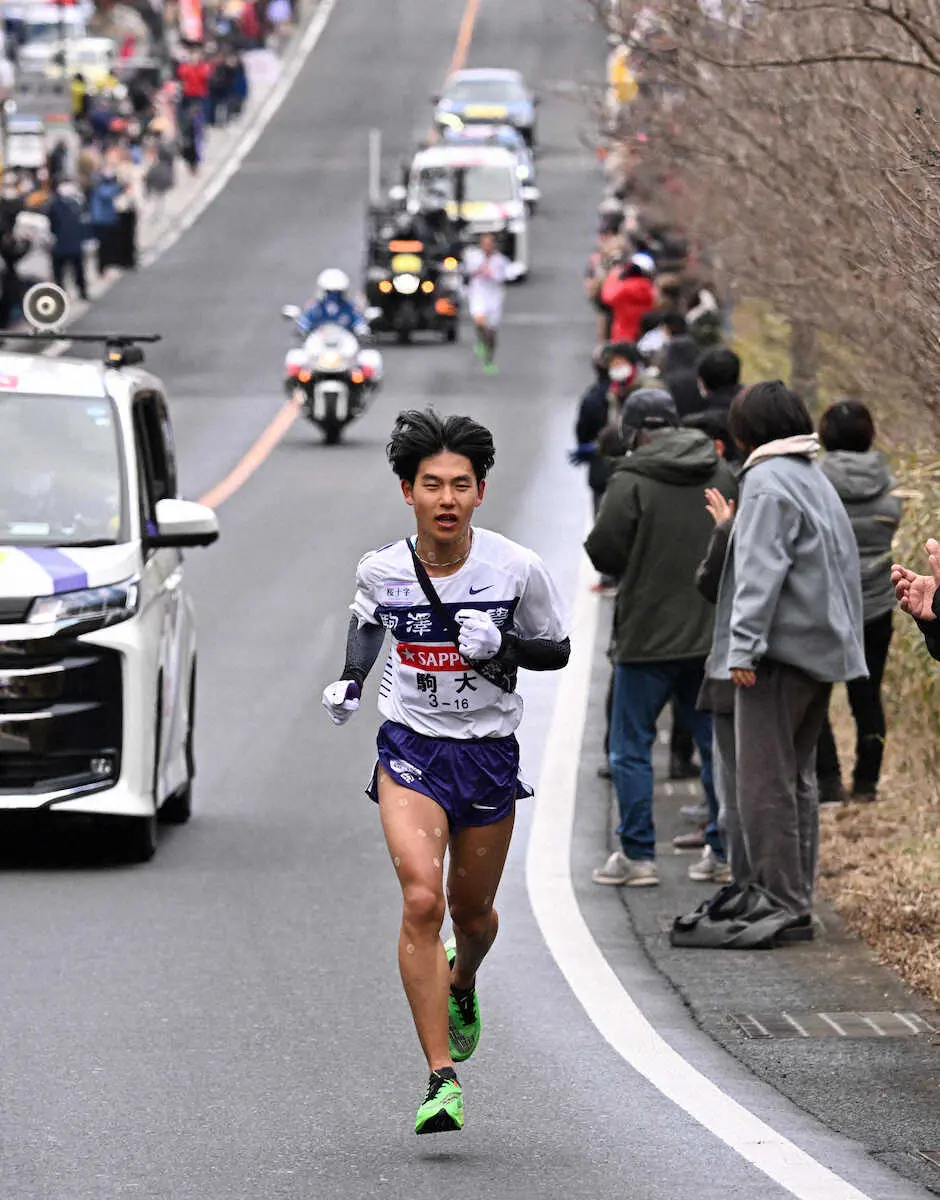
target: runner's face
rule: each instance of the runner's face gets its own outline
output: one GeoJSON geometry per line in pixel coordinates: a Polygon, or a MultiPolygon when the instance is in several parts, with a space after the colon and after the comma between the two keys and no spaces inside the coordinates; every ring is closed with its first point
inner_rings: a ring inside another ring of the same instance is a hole
{"type": "Polygon", "coordinates": [[[402,491],[407,503],[414,508],[419,536],[447,546],[462,541],[466,536],[474,510],[482,503],[486,482],[477,482],[470,459],[447,450],[420,461],[414,484],[402,480],[402,491]]]}

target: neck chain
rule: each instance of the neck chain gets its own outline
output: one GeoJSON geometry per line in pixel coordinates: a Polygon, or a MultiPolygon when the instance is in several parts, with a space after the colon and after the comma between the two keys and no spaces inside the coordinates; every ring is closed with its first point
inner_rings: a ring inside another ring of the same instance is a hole
{"type": "Polygon", "coordinates": [[[415,554],[421,563],[428,566],[439,567],[445,567],[458,564],[462,562],[468,557],[472,547],[472,531],[469,531],[468,535],[470,542],[466,551],[461,555],[454,559],[446,561],[439,561],[435,559],[428,559],[422,556],[418,549],[418,540],[416,537],[415,548],[415,554]]]}

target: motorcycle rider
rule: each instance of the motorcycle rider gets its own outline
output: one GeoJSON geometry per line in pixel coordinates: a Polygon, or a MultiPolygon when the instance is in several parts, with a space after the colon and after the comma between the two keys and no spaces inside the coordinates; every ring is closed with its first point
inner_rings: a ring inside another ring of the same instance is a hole
{"type": "Polygon", "coordinates": [[[447,196],[440,189],[430,189],[420,198],[416,211],[409,211],[405,220],[405,231],[408,236],[423,242],[434,258],[442,258],[447,255],[458,252],[459,236],[457,226],[447,213],[447,196]]]}
{"type": "Polygon", "coordinates": [[[318,299],[306,309],[298,320],[299,329],[305,337],[324,324],[337,324],[361,337],[369,333],[369,326],[363,314],[348,298],[350,283],[348,276],[341,269],[329,268],[321,272],[317,280],[318,299]]]}

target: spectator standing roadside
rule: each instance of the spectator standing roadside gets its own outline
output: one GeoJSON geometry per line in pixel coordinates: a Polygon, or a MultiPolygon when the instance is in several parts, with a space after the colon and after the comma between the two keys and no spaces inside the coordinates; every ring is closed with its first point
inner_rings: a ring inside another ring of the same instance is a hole
{"type": "Polygon", "coordinates": [[[848,697],[856,727],[856,754],[851,798],[844,791],[836,743],[827,717],[824,722],[817,750],[817,777],[821,803],[849,800],[867,802],[876,801],[886,732],[885,716],[881,698],[881,685],[893,630],[894,589],[891,580],[891,547],[902,513],[902,502],[893,492],[896,484],[884,454],[871,448],[875,437],[874,421],[865,404],[845,398],[827,409],[820,421],[819,435],[826,452],[820,467],[836,489],[847,510],[857,542],[861,566],[865,657],[869,676],[848,682],[848,697]]]}
{"type": "Polygon", "coordinates": [[[747,457],[742,471],[738,507],[720,583],[710,673],[716,679],[732,679],[735,685],[736,801],[741,831],[747,850],[754,905],[735,919],[753,924],[752,935],[769,945],[775,936],[811,939],[813,897],[818,847],[818,805],[813,766],[832,684],[866,675],[862,633],[862,600],[858,553],[849,518],[836,491],[815,462],[819,443],[804,403],[779,380],[755,385],[734,399],[729,416],[730,432],[747,457]]]}
{"type": "Polygon", "coordinates": [[[694,878],[724,883],[729,877],[717,825],[717,803],[712,785],[711,719],[694,709],[712,636],[713,612],[695,587],[695,573],[709,542],[712,523],[702,504],[703,488],[713,487],[730,496],[734,488],[732,474],[705,433],[680,428],[675,406],[667,391],[641,388],[628,397],[621,416],[621,433],[628,452],[615,468],[585,548],[598,572],[618,578],[610,654],[615,669],[610,738],[610,765],[620,812],[619,836],[621,845],[593,875],[595,883],[634,886],[654,886],[659,883],[655,859],[652,750],[658,717],[674,693],[693,736],[702,762],[701,775],[711,818],[707,832],[708,852],[694,878]]]}
{"type": "Polygon", "coordinates": [[[98,274],[102,275],[108,268],[117,264],[118,213],[116,202],[124,187],[117,178],[111,163],[106,162],[100,170],[95,171],[92,177],[89,198],[89,213],[94,235],[98,243],[97,258],[98,274]]]}
{"type": "Polygon", "coordinates": [[[733,400],[740,390],[741,361],[738,355],[728,347],[716,347],[704,352],[698,364],[698,383],[703,402],[701,410],[721,409],[727,413],[733,400]]]}
{"type": "Polygon", "coordinates": [[[595,309],[597,314],[596,340],[599,344],[606,343],[610,337],[612,314],[610,307],[601,300],[601,291],[605,281],[617,263],[621,261],[624,251],[623,240],[615,226],[604,224],[599,231],[596,250],[590,255],[585,272],[585,291],[588,299],[595,309]]]}
{"type": "Polygon", "coordinates": [[[600,289],[600,302],[612,310],[611,339],[618,342],[636,342],[639,336],[641,319],[655,304],[655,292],[649,277],[656,265],[648,254],[633,254],[630,262],[611,271],[600,289]]]}
{"type": "Polygon", "coordinates": [[[48,217],[53,238],[52,257],[53,279],[61,287],[65,286],[67,273],[71,273],[80,298],[85,301],[87,295],[83,248],[88,232],[84,203],[81,191],[75,183],[64,179],[58,186],[55,194],[48,207],[48,217]]]}
{"type": "Polygon", "coordinates": [[[932,658],[940,661],[940,542],[932,538],[926,541],[924,548],[927,555],[931,573],[927,575],[920,575],[900,564],[892,564],[891,579],[900,608],[915,620],[924,636],[926,647],[932,658]]]}
{"type": "Polygon", "coordinates": [[[703,409],[705,405],[699,389],[698,366],[701,354],[698,344],[688,334],[669,338],[664,350],[662,371],[665,384],[673,398],[681,419],[703,409]]]}

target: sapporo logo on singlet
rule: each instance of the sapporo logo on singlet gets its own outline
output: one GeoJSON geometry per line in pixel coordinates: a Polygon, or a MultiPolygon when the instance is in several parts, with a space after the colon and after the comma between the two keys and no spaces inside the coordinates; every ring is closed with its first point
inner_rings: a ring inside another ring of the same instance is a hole
{"type": "Polygon", "coordinates": [[[453,646],[400,642],[395,647],[402,665],[424,672],[458,672],[473,669],[462,658],[458,650],[453,646]]]}

